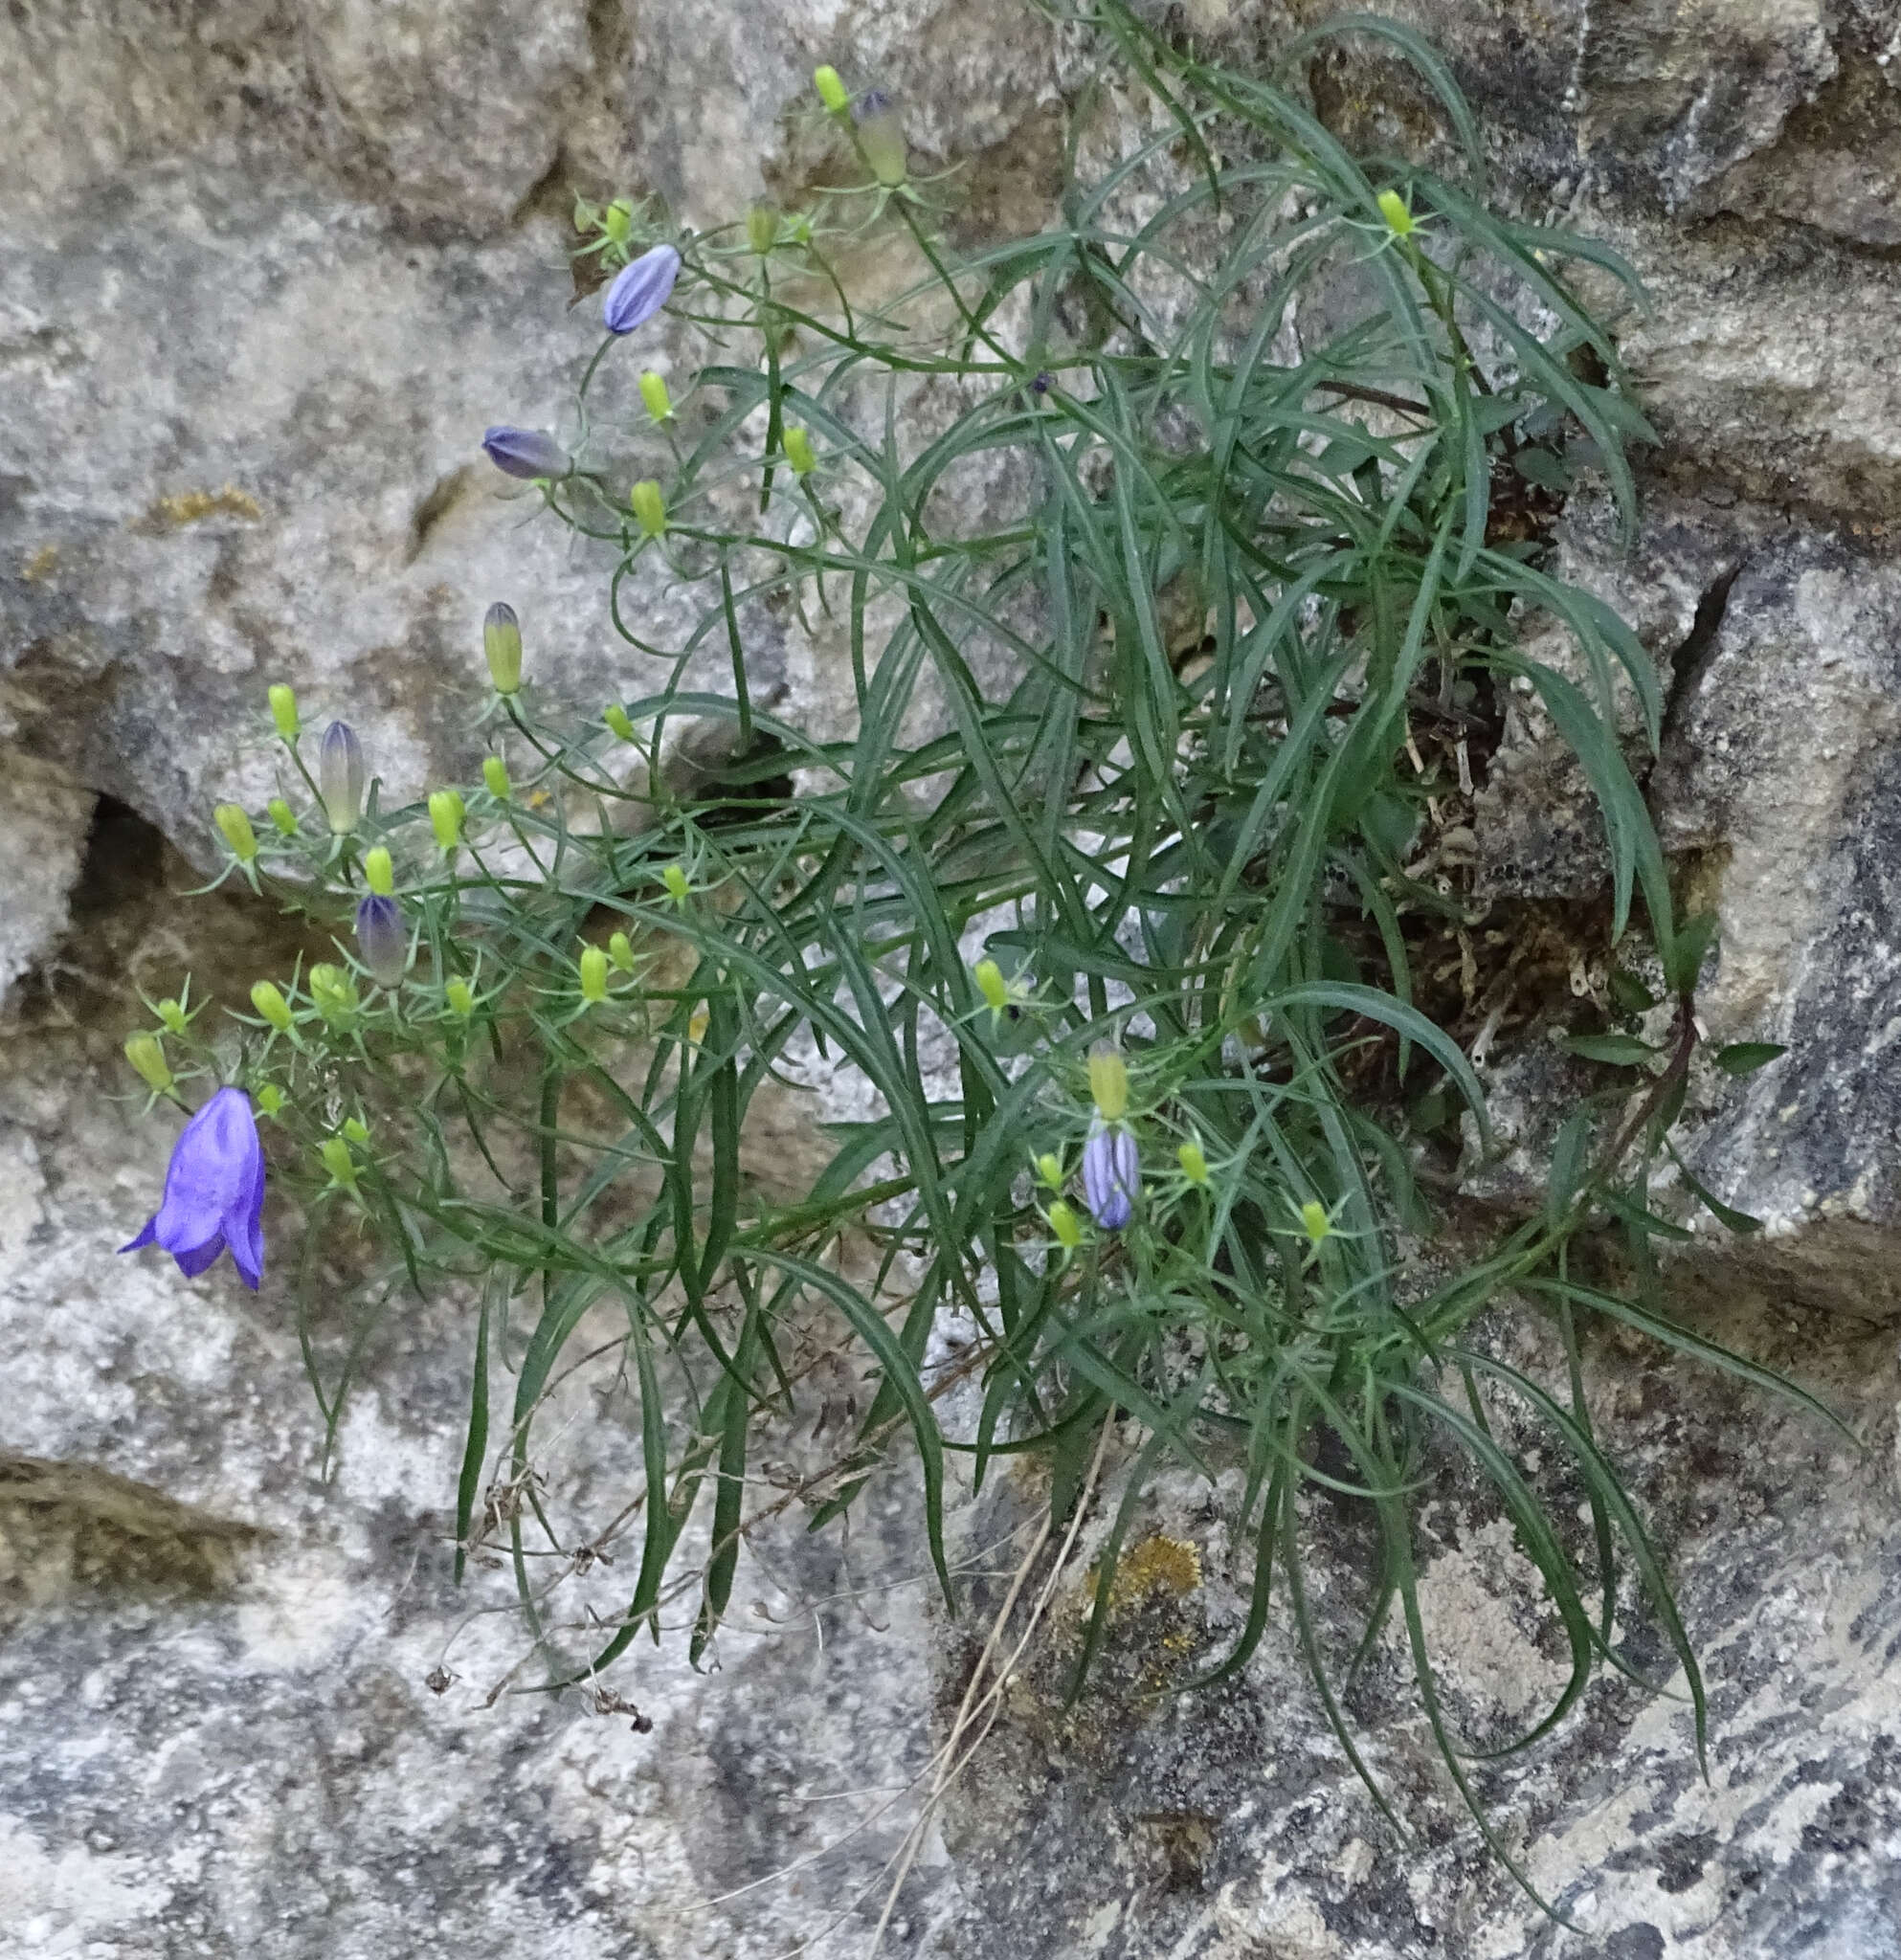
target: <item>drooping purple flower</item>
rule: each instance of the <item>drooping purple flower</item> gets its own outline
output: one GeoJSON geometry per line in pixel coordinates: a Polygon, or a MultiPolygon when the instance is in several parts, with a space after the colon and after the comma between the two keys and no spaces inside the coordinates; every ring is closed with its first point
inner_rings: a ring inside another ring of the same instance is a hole
{"type": "Polygon", "coordinates": [[[374,979],[384,988],[392,990],[399,986],[407,967],[409,939],[399,903],[393,897],[372,894],[362,899],[355,915],[355,932],[361,957],[374,979]]]}
{"type": "Polygon", "coordinates": [[[567,451],[547,432],[496,424],[486,429],[481,445],[495,466],[509,476],[526,480],[565,478],[572,469],[572,459],[567,451]]]}
{"type": "Polygon", "coordinates": [[[1135,1140],[1129,1131],[1118,1125],[1095,1129],[1085,1144],[1083,1166],[1085,1199],[1096,1224],[1105,1231],[1118,1232],[1129,1223],[1139,1186],[1139,1160],[1135,1140]]]}
{"type": "Polygon", "coordinates": [[[638,328],[661,309],[672,293],[682,263],[680,254],[672,245],[658,244],[627,265],[608,287],[603,303],[603,320],[610,333],[622,336],[638,328]]]}
{"type": "Polygon", "coordinates": [[[362,746],[351,726],[336,720],[328,725],[320,746],[318,782],[321,799],[333,833],[342,836],[354,829],[361,815],[367,775],[362,746]]]}
{"type": "Polygon", "coordinates": [[[260,1222],[265,1182],[264,1159],[249,1098],[243,1091],[228,1086],[217,1091],[188,1123],[174,1146],[168,1169],[162,1205],[136,1237],[119,1250],[127,1252],[156,1243],[169,1253],[188,1279],[201,1275],[228,1246],[243,1282],[255,1292],[260,1281],[263,1256],[260,1222]]]}

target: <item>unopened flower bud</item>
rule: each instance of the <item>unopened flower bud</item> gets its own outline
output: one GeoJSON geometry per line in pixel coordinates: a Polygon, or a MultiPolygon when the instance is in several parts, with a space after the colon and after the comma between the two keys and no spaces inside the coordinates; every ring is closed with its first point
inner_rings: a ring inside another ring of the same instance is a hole
{"type": "Polygon", "coordinates": [[[1085,1143],[1083,1169],[1086,1202],[1097,1225],[1105,1231],[1118,1232],[1129,1223],[1139,1186],[1139,1161],[1135,1140],[1128,1130],[1118,1127],[1097,1130],[1085,1143]]]}
{"type": "Polygon", "coordinates": [[[511,798],[512,787],[506,765],[501,757],[491,754],[485,758],[482,767],[483,783],[488,791],[497,801],[505,802],[511,798]]]}
{"type": "Polygon", "coordinates": [[[636,960],[627,932],[617,930],[611,935],[607,949],[610,960],[615,968],[624,973],[633,973],[636,969],[636,960]]]}
{"type": "Polygon", "coordinates": [[[1198,1143],[1191,1141],[1178,1146],[1177,1161],[1184,1175],[1193,1186],[1205,1187],[1209,1179],[1209,1169],[1205,1154],[1198,1143]]]}
{"type": "Polygon", "coordinates": [[[590,946],[582,950],[578,962],[580,990],[585,1002],[598,1004],[607,1000],[609,965],[607,953],[599,947],[590,946]]]}
{"type": "Polygon", "coordinates": [[[486,429],[481,444],[491,462],[507,476],[524,480],[557,479],[567,477],[574,466],[569,453],[548,432],[497,424],[486,429]]]}
{"type": "Polygon", "coordinates": [[[249,863],[257,858],[257,846],[252,824],[242,807],[230,803],[218,805],[213,812],[213,821],[239,862],[249,863]]]}
{"type": "Polygon", "coordinates": [[[629,498],[630,506],[644,535],[655,538],[660,535],[667,529],[667,518],[664,499],[659,483],[652,479],[642,479],[632,486],[629,498]]]}
{"type": "Polygon", "coordinates": [[[280,1033],[289,1033],[293,1026],[293,1013],[280,990],[270,981],[259,981],[251,988],[250,996],[255,1009],[269,1025],[280,1033]]]}
{"type": "Polygon", "coordinates": [[[285,1105],[285,1099],[281,1089],[275,1083],[266,1083],[257,1091],[256,1102],[258,1112],[269,1119],[279,1117],[285,1105]]]}
{"type": "Polygon", "coordinates": [[[631,744],[637,744],[636,731],[623,706],[617,703],[612,703],[604,710],[603,721],[613,734],[621,741],[631,744]]]}
{"type": "Polygon", "coordinates": [[[287,743],[296,742],[301,732],[301,724],[295,692],[288,684],[277,683],[268,688],[269,706],[278,734],[287,743]]]}
{"type": "Polygon", "coordinates": [[[684,869],[677,863],[671,863],[662,868],[662,880],[670,898],[677,906],[683,906],[691,893],[691,885],[684,869]]]}
{"type": "Polygon", "coordinates": [[[783,433],[783,447],[788,461],[795,473],[801,477],[808,475],[816,468],[816,460],[807,431],[799,425],[787,426],[783,433]]]}
{"type": "Polygon", "coordinates": [[[973,969],[973,976],[987,1005],[995,1013],[1001,1013],[1010,1003],[1009,988],[1000,969],[995,960],[985,958],[977,961],[973,969]]]}
{"type": "Polygon", "coordinates": [[[155,1011],[161,1022],[168,1031],[175,1035],[184,1035],[189,1025],[190,1017],[182,1003],[174,998],[166,998],[157,1004],[155,1011]]]}
{"type": "Polygon", "coordinates": [[[463,979],[457,977],[447,981],[444,990],[445,1000],[452,1013],[465,1020],[472,1014],[475,1003],[471,989],[463,979]]]}
{"type": "Polygon", "coordinates": [[[650,369],[641,374],[638,385],[642,400],[652,420],[657,423],[663,423],[671,418],[674,412],[665,379],[657,371],[650,369]]]}
{"type": "Polygon", "coordinates": [[[305,980],[312,1001],[326,1017],[335,1018],[347,1016],[360,1005],[357,991],[346,970],[332,964],[319,963],[311,967],[305,980]]]}
{"type": "Polygon", "coordinates": [[[610,284],[603,301],[603,321],[610,334],[626,335],[643,324],[661,309],[671,295],[682,264],[680,253],[670,244],[659,244],[630,262],[610,284]]]}
{"type": "Polygon", "coordinates": [[[367,885],[371,894],[386,897],[392,895],[394,888],[392,859],[386,846],[376,845],[366,853],[363,861],[363,870],[367,885]]]}
{"type": "Polygon", "coordinates": [[[499,694],[511,695],[519,690],[522,677],[523,654],[518,616],[509,605],[499,601],[488,608],[483,620],[483,641],[485,657],[493,684],[499,694]]]}
{"type": "Polygon", "coordinates": [[[850,95],[835,68],[829,65],[821,65],[815,70],[813,79],[817,92],[826,109],[835,114],[844,113],[850,107],[850,95]]]}
{"type": "Polygon", "coordinates": [[[631,238],[635,213],[632,204],[627,199],[615,199],[601,214],[600,228],[610,242],[623,248],[631,238]]]}
{"type": "Polygon", "coordinates": [[[1050,1191],[1061,1191],[1065,1181],[1065,1176],[1062,1161],[1053,1152],[1043,1152],[1035,1159],[1035,1169],[1039,1182],[1050,1191]]]}
{"type": "Polygon", "coordinates": [[[361,816],[366,778],[362,746],[350,725],[335,720],[327,727],[319,751],[319,793],[333,834],[346,835],[354,829],[361,816]]]}
{"type": "Polygon", "coordinates": [[[267,805],[267,813],[278,831],[286,838],[297,835],[299,827],[297,818],[289,804],[281,797],[273,797],[267,805]]]}
{"type": "Polygon", "coordinates": [[[1300,1214],[1303,1226],[1311,1243],[1317,1247],[1332,1234],[1332,1227],[1325,1207],[1318,1202],[1309,1200],[1301,1206],[1300,1214]]]}
{"type": "Polygon", "coordinates": [[[908,175],[907,148],[902,121],[888,96],[876,88],[861,98],[854,112],[859,142],[879,184],[890,189],[905,183],[908,175]]]}
{"type": "Polygon", "coordinates": [[[1128,1080],[1125,1062],[1120,1053],[1108,1043],[1099,1043],[1091,1052],[1087,1060],[1092,1099],[1099,1115],[1105,1124],[1115,1124],[1125,1115],[1128,1103],[1128,1080]]]}
{"type": "Polygon", "coordinates": [[[1396,191],[1388,189],[1377,193],[1376,202],[1392,234],[1402,239],[1410,235],[1416,228],[1416,222],[1405,200],[1396,191]]]}
{"type": "Polygon", "coordinates": [[[409,940],[400,906],[393,897],[374,892],[358,904],[355,920],[355,934],[362,962],[380,986],[392,991],[400,985],[408,963],[409,940]]]}
{"type": "Polygon", "coordinates": [[[369,1140],[369,1133],[367,1126],[359,1118],[350,1117],[342,1124],[342,1133],[344,1137],[354,1144],[367,1146],[369,1140]]]}
{"type": "Polygon", "coordinates": [[[764,257],[772,251],[777,239],[780,226],[779,213],[769,205],[757,204],[749,209],[746,220],[746,229],[749,245],[755,255],[764,257]]]}
{"type": "Polygon", "coordinates": [[[174,1078],[166,1059],[161,1040],[150,1032],[143,1031],[130,1036],[124,1045],[124,1053],[129,1063],[154,1092],[165,1093],[173,1087],[174,1078]]]}
{"type": "Polygon", "coordinates": [[[1066,1252],[1073,1251],[1082,1244],[1083,1235],[1081,1223],[1074,1210],[1064,1200],[1057,1199],[1050,1205],[1047,1214],[1048,1222],[1060,1245],[1066,1252]]]}
{"type": "Polygon", "coordinates": [[[466,813],[463,797],[452,788],[432,791],[428,798],[428,808],[433,831],[437,844],[445,853],[453,851],[460,841],[462,826],[466,813]]]}
{"type": "Polygon", "coordinates": [[[324,1139],[320,1147],[320,1156],[334,1184],[347,1190],[354,1190],[357,1175],[356,1167],[347,1143],[341,1136],[324,1139]]]}

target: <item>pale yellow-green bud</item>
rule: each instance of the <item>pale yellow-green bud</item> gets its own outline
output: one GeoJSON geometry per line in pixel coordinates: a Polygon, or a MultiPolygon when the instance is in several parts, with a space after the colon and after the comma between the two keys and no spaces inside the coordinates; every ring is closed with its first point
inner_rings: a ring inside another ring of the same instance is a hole
{"type": "Polygon", "coordinates": [[[513,609],[503,602],[497,602],[488,609],[483,623],[484,655],[493,684],[500,695],[511,695],[520,690],[523,663],[523,646],[518,617],[513,609]]]}
{"type": "Polygon", "coordinates": [[[428,798],[428,809],[433,831],[438,846],[446,853],[454,850],[460,840],[465,810],[463,799],[453,788],[432,791],[428,798]]]}
{"type": "Polygon", "coordinates": [[[640,374],[638,385],[640,395],[650,416],[657,423],[663,423],[673,416],[674,411],[666,382],[659,372],[649,369],[640,374]]]}
{"type": "Polygon", "coordinates": [[[1389,189],[1378,192],[1376,203],[1393,235],[1402,239],[1410,235],[1416,228],[1416,222],[1405,200],[1396,191],[1389,189]]]}
{"type": "Polygon", "coordinates": [[[182,1003],[174,998],[166,998],[157,1004],[155,1011],[159,1019],[166,1029],[175,1035],[184,1035],[189,1025],[190,1017],[182,1003]]]}
{"type": "Polygon", "coordinates": [[[978,961],[973,969],[973,976],[987,1005],[996,1013],[1002,1011],[1010,1004],[1010,991],[1000,969],[995,960],[985,958],[978,961]]]}
{"type": "Polygon", "coordinates": [[[1318,1246],[1331,1235],[1332,1229],[1326,1208],[1316,1201],[1308,1201],[1301,1206],[1300,1214],[1304,1229],[1312,1244],[1318,1246]]]}
{"type": "Polygon", "coordinates": [[[1060,1191],[1065,1181],[1063,1168],[1061,1161],[1054,1153],[1046,1152],[1035,1158],[1035,1168],[1040,1184],[1052,1191],[1060,1191]]]}
{"type": "Polygon", "coordinates": [[[1126,1115],[1128,1103],[1128,1081],[1126,1066],[1121,1054],[1109,1044],[1102,1043],[1093,1049],[1087,1060],[1092,1100],[1104,1123],[1117,1123],[1126,1115]]]}
{"type": "Polygon", "coordinates": [[[267,812],[274,825],[282,836],[289,837],[297,835],[299,828],[298,820],[290,805],[282,797],[273,797],[267,805],[267,812]]]}
{"type": "Polygon", "coordinates": [[[254,1007],[261,1018],[280,1033],[289,1033],[293,1025],[293,1013],[280,990],[270,981],[259,981],[251,988],[250,996],[254,1007]]]}
{"type": "Polygon", "coordinates": [[[1198,1143],[1191,1141],[1178,1146],[1177,1159],[1182,1171],[1192,1185],[1205,1188],[1209,1178],[1209,1169],[1205,1154],[1198,1143]]]}
{"type": "Polygon", "coordinates": [[[908,177],[907,146],[902,119],[882,90],[872,89],[861,99],[855,113],[858,140],[879,184],[888,189],[903,185],[908,177]]]}
{"type": "Polygon", "coordinates": [[[601,230],[614,245],[624,247],[631,238],[635,209],[626,199],[616,199],[612,202],[601,215],[601,230]]]}
{"type": "Polygon", "coordinates": [[[371,848],[365,855],[363,861],[364,876],[369,891],[376,896],[387,897],[393,895],[393,868],[391,854],[385,847],[379,845],[371,848]]]}
{"type": "Polygon", "coordinates": [[[1081,1223],[1075,1212],[1062,1199],[1057,1199],[1050,1205],[1047,1214],[1049,1224],[1060,1245],[1066,1251],[1074,1251],[1082,1242],[1083,1235],[1081,1223]]]}
{"type": "Polygon", "coordinates": [[[343,1017],[354,1013],[360,1004],[360,998],[354,983],[344,969],[333,964],[320,963],[309,969],[306,981],[311,999],[326,1017],[343,1017]]]}
{"type": "Polygon", "coordinates": [[[257,1090],[256,1100],[258,1112],[268,1118],[275,1118],[280,1114],[285,1105],[285,1099],[280,1087],[268,1082],[257,1090]]]}
{"type": "Polygon", "coordinates": [[[806,429],[796,425],[787,426],[783,433],[783,446],[788,462],[798,476],[803,477],[809,474],[816,467],[816,459],[806,429]]]}
{"type": "Polygon", "coordinates": [[[214,822],[235,857],[242,862],[249,863],[257,857],[257,848],[255,834],[247,814],[239,806],[228,803],[217,806],[213,813],[214,822]]]}
{"type": "Polygon", "coordinates": [[[683,906],[691,894],[691,885],[685,871],[677,863],[670,863],[661,870],[662,880],[671,899],[677,906],[683,906]]]}
{"type": "Polygon", "coordinates": [[[474,999],[471,989],[463,979],[457,977],[446,982],[444,992],[445,1000],[452,1013],[463,1019],[469,1018],[474,1010],[474,999]]]}
{"type": "Polygon", "coordinates": [[[350,1117],[342,1125],[342,1134],[349,1141],[358,1145],[368,1145],[369,1137],[369,1132],[362,1121],[355,1117],[350,1117]]]}
{"type": "Polygon", "coordinates": [[[335,1184],[346,1189],[354,1189],[357,1175],[356,1167],[347,1144],[341,1136],[324,1139],[320,1147],[320,1154],[324,1167],[335,1184]]]}
{"type": "Polygon", "coordinates": [[[506,765],[501,757],[492,754],[485,758],[482,767],[483,783],[489,793],[498,801],[507,802],[512,794],[512,786],[506,765]]]}
{"type": "Polygon", "coordinates": [[[834,114],[840,114],[849,109],[850,96],[836,69],[829,65],[821,65],[815,70],[813,79],[817,92],[825,107],[834,114]]]}
{"type": "Polygon", "coordinates": [[[636,969],[636,960],[628,935],[623,931],[615,931],[610,937],[607,949],[610,960],[615,969],[624,973],[633,973],[636,969]]]}
{"type": "Polygon", "coordinates": [[[607,1000],[609,965],[607,953],[599,947],[590,946],[582,950],[578,963],[580,989],[584,1000],[596,1005],[607,1000]]]}
{"type": "Polygon", "coordinates": [[[268,687],[268,700],[277,733],[287,743],[296,741],[301,733],[301,724],[295,691],[287,684],[278,683],[268,687]]]}
{"type": "Polygon", "coordinates": [[[778,212],[767,205],[759,204],[751,207],[747,213],[746,228],[749,245],[755,255],[764,257],[771,252],[778,237],[780,223],[778,212]]]}
{"type": "Polygon", "coordinates": [[[129,1063],[153,1091],[164,1094],[173,1086],[174,1078],[166,1058],[160,1039],[149,1032],[143,1031],[130,1036],[124,1045],[124,1053],[129,1063]]]}
{"type": "Polygon", "coordinates": [[[604,723],[618,739],[629,744],[637,744],[636,731],[623,706],[616,703],[608,706],[603,715],[604,723]]]}
{"type": "Polygon", "coordinates": [[[667,528],[667,516],[663,495],[658,482],[652,479],[642,479],[632,486],[629,498],[630,506],[644,535],[650,538],[661,536],[667,528]]]}

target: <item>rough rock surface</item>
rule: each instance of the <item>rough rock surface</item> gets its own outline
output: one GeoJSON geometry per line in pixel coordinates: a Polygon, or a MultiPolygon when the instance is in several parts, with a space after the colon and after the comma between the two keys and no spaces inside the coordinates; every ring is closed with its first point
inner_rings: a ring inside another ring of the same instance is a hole
{"type": "MultiPolygon", "coordinates": [[[[202,859],[214,800],[263,792],[262,687],[289,679],[314,720],[347,712],[399,794],[457,766],[482,608],[511,598],[550,693],[586,707],[645,681],[603,618],[598,564],[525,513],[474,450],[487,421],[558,422],[596,338],[592,309],[560,306],[570,194],[655,190],[702,226],[826,172],[804,79],[817,58],[895,88],[924,164],[972,159],[971,226],[1035,225],[1051,189],[1078,53],[1014,0],[637,9],[606,0],[279,4],[19,0],[0,26],[0,991],[28,975],[0,1051],[0,1952],[222,1956],[777,1954],[845,1911],[839,1942],[863,1946],[906,1811],[877,1808],[921,1770],[970,1657],[917,1578],[908,1495],[894,1484],[849,1544],[764,1534],[718,1674],[695,1678],[672,1646],[615,1682],[654,1722],[487,1689],[520,1656],[517,1624],[451,1594],[445,1550],[465,1327],[453,1302],[401,1328],[343,1428],[331,1479],[285,1305],[113,1255],[157,1192],[168,1130],[110,1102],[135,989],[170,990],[194,947],[150,896],[191,880],[141,818],[202,859]]],[[[1324,1734],[1278,1632],[1244,1681],[1197,1700],[1159,1692],[1218,1650],[1238,1611],[1219,1503],[1174,1490],[1145,1524],[1197,1547],[1204,1583],[1139,1604],[1111,1645],[1098,1700],[1065,1713],[1059,1677],[1078,1592],[906,1883],[886,1950],[1147,1960],[1901,1955],[1901,1696],[1894,1439],[1901,970],[1893,901],[1901,601],[1890,527],[1901,520],[1899,13],[1890,0],[1749,0],[1726,9],[1411,0],[1400,14],[1444,48],[1485,122],[1493,172],[1523,210],[1610,238],[1651,287],[1622,344],[1662,434],[1635,554],[1621,555],[1581,500],[1566,522],[1569,565],[1621,605],[1658,657],[1670,707],[1649,789],[1671,847],[1724,923],[1704,1005],[1718,1036],[1790,1040],[1790,1057],[1743,1083],[1699,1082],[1698,1173],[1769,1231],[1681,1272],[1701,1325],[1797,1371],[1868,1430],[1861,1459],[1804,1417],[1615,1342],[1591,1356],[1595,1412],[1671,1553],[1711,1679],[1711,1781],[1697,1781],[1680,1706],[1607,1683],[1543,1751],[1488,1785],[1503,1829],[1578,1933],[1543,1923],[1479,1855],[1381,1658],[1366,1688],[1375,1762],[1425,1828],[1402,1853],[1324,1734]]],[[[1435,1518],[1426,1608],[1463,1711],[1478,1723],[1533,1712],[1553,1665],[1496,1527],[1452,1490],[1435,1518]]],[[[1363,40],[1302,64],[1317,106],[1349,136],[1444,152],[1420,91],[1363,40]]],[[[1524,892],[1575,893],[1597,866],[1575,787],[1552,777],[1542,826],[1494,841],[1524,892]]],[[[1194,32],[1264,60],[1328,8],[1189,0],[1194,32]]],[[[754,692],[828,712],[831,649],[763,636],[754,692]]],[[[573,1446],[583,1494],[611,1494],[625,1443],[611,1405],[573,1446]]],[[[235,983],[269,930],[238,910],[205,927],[235,983]]],[[[964,1523],[973,1560],[1029,1505],[1021,1491],[964,1523]]],[[[622,350],[605,403],[629,407],[635,360],[622,350]]],[[[637,358],[666,369],[683,349],[656,329],[637,358]]],[[[1528,722],[1519,780],[1541,768],[1528,722]]]]}

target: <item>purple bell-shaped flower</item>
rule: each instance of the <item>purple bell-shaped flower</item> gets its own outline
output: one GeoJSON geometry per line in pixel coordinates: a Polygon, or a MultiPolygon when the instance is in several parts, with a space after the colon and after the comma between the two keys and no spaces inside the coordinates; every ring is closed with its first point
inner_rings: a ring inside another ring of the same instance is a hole
{"type": "Polygon", "coordinates": [[[1085,1144],[1083,1165],[1085,1199],[1096,1224],[1105,1231],[1119,1232],[1129,1222],[1139,1183],[1139,1157],[1133,1134],[1119,1125],[1095,1129],[1085,1144]]]}
{"type": "Polygon", "coordinates": [[[639,327],[660,310],[670,297],[681,267],[681,255],[672,245],[658,244],[627,265],[608,287],[603,303],[603,321],[610,333],[624,335],[639,327]]]}
{"type": "Polygon", "coordinates": [[[393,990],[401,984],[408,962],[409,939],[399,903],[392,896],[372,894],[360,901],[355,917],[355,932],[362,960],[375,980],[385,989],[393,990]]]}
{"type": "Polygon", "coordinates": [[[494,465],[507,475],[525,480],[566,478],[573,468],[572,459],[561,444],[545,432],[497,424],[486,429],[481,445],[494,465]]]}
{"type": "Polygon", "coordinates": [[[169,1253],[188,1279],[201,1275],[228,1246],[244,1284],[256,1291],[261,1276],[263,1253],[260,1223],[265,1183],[264,1159],[249,1097],[242,1091],[229,1086],[219,1089],[188,1123],[174,1146],[167,1174],[162,1205],[139,1235],[120,1251],[126,1252],[156,1243],[169,1253]]]}

